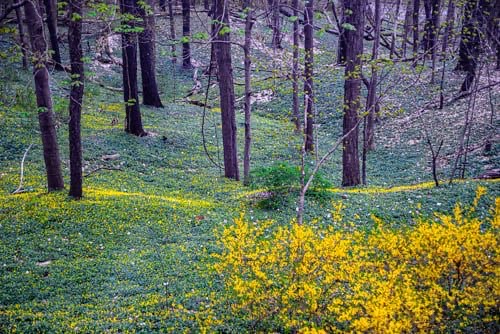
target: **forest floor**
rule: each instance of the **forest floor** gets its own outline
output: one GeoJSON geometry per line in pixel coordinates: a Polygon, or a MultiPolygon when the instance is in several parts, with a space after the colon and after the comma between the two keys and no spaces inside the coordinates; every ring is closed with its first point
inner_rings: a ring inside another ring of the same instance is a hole
{"type": "MultiPolygon", "coordinates": [[[[220,169],[211,164],[204,151],[201,124],[205,123],[204,134],[208,151],[215,160],[221,162],[220,116],[217,108],[204,109],[186,103],[184,98],[192,86],[191,71],[183,71],[164,56],[158,58],[159,81],[165,108],[157,109],[140,106],[147,136],[139,139],[123,132],[123,106],[121,93],[104,88],[96,83],[119,87],[120,74],[117,68],[91,62],[92,80],[86,84],[82,124],[84,168],[84,198],[78,202],[68,198],[65,191],[47,194],[41,145],[38,129],[30,71],[22,70],[18,63],[5,61],[0,67],[0,243],[0,332],[55,332],[198,331],[207,320],[199,310],[212,304],[223,284],[208,273],[213,254],[220,251],[216,233],[242,214],[251,221],[271,219],[278,224],[287,224],[294,218],[298,184],[280,180],[281,171],[296,175],[300,160],[299,150],[301,137],[294,133],[289,113],[290,97],[284,80],[274,87],[256,85],[258,91],[273,90],[271,100],[254,104],[252,161],[253,181],[250,187],[222,178],[220,169]],[[13,195],[20,182],[20,163],[30,144],[24,163],[24,192],[13,195]],[[278,196],[267,198],[273,190],[278,196]],[[277,178],[278,186],[270,186],[277,178]]],[[[471,99],[462,99],[448,108],[421,113],[421,106],[433,94],[425,81],[411,89],[414,97],[397,87],[388,93],[385,113],[377,128],[377,149],[368,155],[368,186],[351,189],[340,189],[341,156],[338,151],[321,171],[321,183],[307,198],[305,220],[334,225],[331,213],[336,202],[344,202],[344,219],[360,230],[374,227],[372,215],[397,228],[411,226],[420,216],[433,219],[435,212],[451,212],[456,203],[471,203],[478,185],[486,187],[487,193],[478,204],[477,215],[487,218],[500,190],[499,182],[474,179],[485,171],[499,167],[499,148],[495,139],[492,151],[484,155],[482,148],[492,126],[498,128],[498,119],[488,120],[491,113],[489,94],[498,107],[498,89],[479,93],[475,107],[477,124],[469,146],[479,148],[471,152],[465,179],[448,185],[446,180],[452,165],[463,118],[471,99]],[[434,187],[430,170],[430,154],[423,129],[427,129],[433,142],[444,140],[442,157],[439,161],[440,188],[434,187]]],[[[320,157],[336,140],[341,131],[340,107],[342,94],[341,69],[318,75],[318,136],[320,157]]],[[[67,131],[68,79],[67,74],[52,72],[52,88],[65,180],[69,180],[67,131]]],[[[461,77],[450,72],[447,90],[451,97],[458,89],[461,77]]],[[[237,116],[240,155],[243,150],[243,116],[239,107],[237,116]]],[[[236,321],[222,325],[225,331],[241,331],[243,327],[236,321]]],[[[327,71],[328,54],[318,60],[320,71],[327,71]]],[[[388,72],[386,86],[403,80],[388,72]]],[[[194,57],[201,57],[204,48],[194,48],[194,57]]],[[[412,73],[408,73],[404,83],[413,81],[412,73]]],[[[212,87],[211,96],[215,96],[218,87],[212,87]]],[[[166,52],[166,47],[159,47],[158,53],[166,52]]]]}

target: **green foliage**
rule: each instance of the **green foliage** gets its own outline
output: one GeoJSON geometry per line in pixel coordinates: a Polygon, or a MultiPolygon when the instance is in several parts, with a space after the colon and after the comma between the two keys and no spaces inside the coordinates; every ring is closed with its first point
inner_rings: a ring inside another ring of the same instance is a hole
{"type": "MultiPolygon", "coordinates": [[[[252,179],[251,183],[253,188],[264,188],[268,192],[267,196],[259,201],[259,206],[263,208],[275,209],[285,204],[289,201],[296,201],[301,182],[301,172],[299,166],[293,166],[287,163],[276,163],[271,166],[256,169],[252,174],[252,179]]],[[[331,183],[320,171],[316,175],[307,195],[313,196],[316,198],[328,197],[325,190],[333,185],[331,183]]],[[[306,168],[305,178],[306,182],[310,174],[308,168],[306,168]]]]}

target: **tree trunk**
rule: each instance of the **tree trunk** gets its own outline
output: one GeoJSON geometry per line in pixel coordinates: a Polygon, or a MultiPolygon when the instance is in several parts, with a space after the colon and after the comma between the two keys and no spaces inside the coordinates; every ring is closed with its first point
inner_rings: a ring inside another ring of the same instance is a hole
{"type": "Polygon", "coordinates": [[[455,4],[454,0],[449,0],[448,3],[446,22],[444,36],[443,34],[442,51],[442,57],[445,58],[447,52],[449,39],[452,37],[454,29],[455,11],[455,4]]]}
{"type": "Polygon", "coordinates": [[[33,56],[33,71],[35,86],[35,91],[38,110],[38,116],[42,142],[44,159],[46,170],[48,191],[59,190],[64,188],[64,184],[61,170],[57,136],[53,116],[51,95],[49,81],[49,74],[46,66],[47,54],[47,47],[44,36],[43,27],[43,23],[39,4],[35,1],[27,1],[24,8],[25,10],[26,21],[30,37],[33,56]]]}
{"type": "Polygon", "coordinates": [[[423,44],[424,50],[427,54],[431,54],[433,59],[434,59],[436,52],[437,39],[439,27],[440,9],[440,4],[441,0],[424,0],[424,5],[426,20],[424,27],[425,35],[424,33],[423,44]]]}
{"type": "Polygon", "coordinates": [[[151,0],[148,0],[146,8],[142,6],[138,6],[138,10],[142,20],[143,31],[139,35],[139,47],[143,95],[143,104],[146,105],[156,107],[163,107],[159,94],[157,85],[155,69],[155,30],[155,22],[153,8],[153,4],[151,0]]]}
{"type": "Polygon", "coordinates": [[[304,102],[306,117],[306,124],[304,124],[304,130],[306,138],[305,146],[306,152],[314,152],[314,138],[313,134],[314,120],[314,103],[313,80],[314,56],[314,46],[313,33],[314,29],[313,25],[314,7],[314,0],[308,0],[305,5],[304,14],[304,51],[305,55],[304,72],[304,96],[305,100],[304,102]]]}
{"type": "Polygon", "coordinates": [[[251,58],[250,58],[252,30],[253,24],[253,12],[251,6],[251,0],[245,0],[244,5],[244,13],[246,13],[245,26],[244,53],[245,88],[244,115],[245,113],[245,135],[244,158],[244,162],[243,166],[244,170],[244,185],[249,185],[250,181],[250,170],[251,148],[251,79],[251,58]]]}
{"type": "Polygon", "coordinates": [[[271,17],[272,39],[272,47],[278,49],[282,49],[281,40],[281,32],[280,11],[279,13],[280,5],[280,0],[268,0],[268,4],[271,12],[271,17]]]}
{"type": "Polygon", "coordinates": [[[366,0],[349,0],[345,2],[345,12],[349,11],[350,15],[344,14],[346,23],[354,27],[354,30],[349,29],[345,29],[345,37],[347,45],[346,60],[344,94],[343,134],[352,133],[343,140],[343,169],[342,186],[354,186],[360,184],[360,175],[358,149],[358,129],[351,131],[354,127],[357,127],[360,107],[361,74],[361,70],[363,47],[363,38],[365,14],[366,0]]]}
{"type": "Polygon", "coordinates": [[[78,199],[82,197],[82,152],[80,128],[81,128],[81,112],[84,89],[84,68],[82,59],[83,53],[81,43],[82,21],[82,14],[83,0],[73,0],[69,2],[69,18],[68,37],[71,68],[71,85],[69,109],[69,140],[70,162],[70,187],[69,196],[78,199]]]}
{"type": "MultiPolygon", "coordinates": [[[[146,134],[143,129],[139,103],[137,83],[137,33],[133,32],[122,32],[122,39],[123,77],[124,99],[126,110],[125,127],[125,131],[136,136],[145,136],[146,134]]],[[[121,0],[121,8],[122,14],[135,15],[137,6],[136,0],[121,0]]],[[[133,18],[132,20],[123,23],[128,25],[133,29],[136,25],[133,18]]]]}
{"type": "MultiPolygon", "coordinates": [[[[345,12],[345,7],[347,3],[351,0],[346,0],[341,2],[341,7],[340,11],[343,13],[342,15],[340,28],[338,41],[337,58],[337,63],[340,64],[344,64],[346,60],[347,55],[347,46],[346,33],[346,29],[344,29],[344,25],[347,21],[346,22],[347,18],[345,12]]],[[[332,8],[335,9],[335,7],[332,8]]]]}
{"type": "Polygon", "coordinates": [[[480,1],[476,0],[468,0],[465,4],[463,24],[462,27],[458,61],[455,70],[464,71],[466,72],[466,77],[461,87],[461,91],[468,91],[472,86],[476,72],[478,59],[480,52],[480,33],[478,17],[480,11],[478,7],[480,1]]]}
{"type": "Polygon", "coordinates": [[[166,10],[166,1],[168,0],[159,0],[159,6],[161,10],[161,11],[165,12],[166,10]]]}
{"type": "Polygon", "coordinates": [[[405,58],[407,54],[407,48],[409,41],[409,35],[411,27],[412,12],[412,8],[413,0],[407,0],[405,15],[404,28],[402,42],[401,49],[402,47],[402,57],[405,58]]]}
{"type": "MultiPolygon", "coordinates": [[[[372,151],[375,147],[374,129],[376,117],[376,108],[378,77],[377,65],[373,63],[371,70],[371,76],[368,91],[366,107],[366,111],[368,112],[367,119],[367,124],[365,136],[366,146],[366,151],[372,151]]],[[[374,41],[372,51],[372,62],[376,62],[378,56],[380,40],[381,18],[380,0],[375,0],[375,22],[374,41]]]]}
{"type": "Polygon", "coordinates": [[[229,27],[229,15],[228,0],[214,0],[214,6],[215,34],[213,42],[219,77],[220,103],[221,113],[224,161],[225,176],[232,179],[239,180],[239,172],[237,150],[237,132],[235,116],[233,74],[232,69],[230,36],[228,31],[222,31],[222,28],[229,27]]]}
{"type": "Polygon", "coordinates": [[[175,27],[175,18],[173,8],[173,0],[168,0],[169,21],[170,27],[170,35],[172,41],[171,50],[172,54],[171,57],[172,63],[176,63],[177,62],[176,49],[175,42],[176,38],[175,27]]]}
{"type": "Polygon", "coordinates": [[[397,32],[399,13],[400,8],[401,0],[397,0],[396,5],[396,7],[394,19],[393,31],[391,40],[390,49],[390,58],[392,58],[395,52],[396,42],[397,32]]]}
{"type": "Polygon", "coordinates": [[[299,22],[298,17],[299,13],[298,8],[298,0],[293,0],[292,4],[293,10],[293,14],[296,18],[293,23],[293,45],[292,76],[292,92],[293,121],[295,125],[295,129],[298,133],[301,129],[300,112],[299,107],[298,86],[299,70],[298,66],[299,58],[299,22]]]}
{"type": "Polygon", "coordinates": [[[52,52],[52,60],[54,61],[56,70],[63,70],[60,53],[57,34],[57,7],[56,0],[44,0],[45,7],[47,18],[47,25],[49,33],[52,52]]]}
{"type": "Polygon", "coordinates": [[[183,68],[188,69],[192,69],[191,58],[190,45],[189,41],[190,35],[190,0],[182,0],[182,16],[183,24],[182,26],[183,30],[182,57],[183,59],[182,64],[183,68]]]}
{"type": "Polygon", "coordinates": [[[25,36],[23,19],[22,17],[21,10],[19,7],[15,9],[16,17],[18,23],[19,35],[20,44],[22,55],[22,61],[23,69],[27,69],[28,65],[27,55],[26,54],[27,50],[27,46],[25,40],[25,36]]]}
{"type": "Polygon", "coordinates": [[[413,3],[413,12],[412,16],[413,26],[413,55],[415,58],[418,56],[419,44],[419,26],[420,0],[414,0],[413,3]]]}

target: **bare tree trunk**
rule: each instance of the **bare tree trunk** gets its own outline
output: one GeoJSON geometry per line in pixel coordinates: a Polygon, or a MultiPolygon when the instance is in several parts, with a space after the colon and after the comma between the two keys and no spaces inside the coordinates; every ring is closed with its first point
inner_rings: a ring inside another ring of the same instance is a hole
{"type": "Polygon", "coordinates": [[[359,109],[361,105],[360,101],[361,79],[361,70],[363,47],[363,40],[366,0],[350,0],[345,2],[345,12],[349,11],[350,15],[344,15],[347,23],[355,28],[354,30],[345,30],[345,36],[347,45],[351,46],[347,50],[344,91],[344,105],[343,128],[343,134],[350,133],[343,141],[343,169],[342,186],[354,186],[360,184],[360,175],[358,149],[358,129],[351,131],[353,128],[358,126],[359,109]]]}
{"type": "Polygon", "coordinates": [[[447,13],[446,21],[445,30],[443,37],[442,48],[442,58],[446,57],[446,55],[448,47],[449,38],[453,35],[454,28],[455,12],[455,4],[454,0],[449,0],[448,2],[447,13]]]}
{"type": "Polygon", "coordinates": [[[251,148],[251,79],[251,58],[250,58],[252,30],[253,24],[253,12],[251,6],[252,5],[251,0],[245,0],[244,7],[244,12],[246,13],[245,26],[244,54],[245,88],[244,115],[245,113],[245,135],[244,158],[244,162],[243,166],[244,170],[244,185],[248,185],[250,182],[250,170],[251,148]]]}
{"type": "Polygon", "coordinates": [[[46,66],[47,56],[47,46],[44,35],[43,28],[43,23],[39,4],[35,1],[27,1],[24,8],[25,10],[26,21],[31,41],[31,47],[33,55],[33,71],[38,112],[38,116],[42,142],[47,179],[47,183],[48,191],[59,190],[64,188],[64,184],[60,164],[60,159],[55,126],[53,118],[52,104],[48,71],[46,66]]]}
{"type": "Polygon", "coordinates": [[[314,101],[313,80],[314,58],[314,41],[313,36],[314,24],[313,20],[314,12],[314,0],[307,0],[304,11],[304,50],[305,54],[304,73],[304,96],[305,100],[304,103],[306,116],[306,123],[304,124],[304,128],[306,139],[305,148],[307,152],[314,152],[314,138],[313,134],[314,130],[314,101]]]}
{"type": "MultiPolygon", "coordinates": [[[[341,2],[341,8],[340,10],[342,13],[339,35],[338,42],[337,59],[337,63],[339,64],[343,64],[346,62],[347,56],[347,49],[348,47],[346,37],[346,29],[344,29],[344,25],[347,21],[346,15],[345,12],[345,8],[346,4],[350,2],[349,0],[345,0],[341,2]]],[[[332,10],[335,10],[335,7],[333,6],[332,10]]]]}
{"type": "Polygon", "coordinates": [[[372,51],[372,59],[371,76],[368,88],[368,92],[366,104],[366,110],[367,114],[364,128],[363,139],[362,166],[362,183],[366,185],[366,167],[367,153],[370,151],[375,149],[375,139],[374,137],[375,129],[377,97],[378,73],[376,61],[378,58],[380,40],[381,12],[380,0],[375,0],[375,15],[374,19],[375,23],[374,40],[372,51]]]}
{"type": "Polygon", "coordinates": [[[142,24],[143,31],[139,33],[138,43],[139,47],[141,72],[142,78],[143,100],[143,104],[146,105],[156,107],[163,107],[158,90],[155,69],[155,30],[154,9],[152,0],[148,0],[147,5],[148,8],[141,8],[144,6],[138,6],[138,11],[142,19],[141,26],[142,24]]]}
{"type": "Polygon", "coordinates": [[[472,86],[476,73],[478,59],[480,52],[480,30],[478,18],[480,11],[478,7],[479,5],[479,0],[468,0],[465,4],[463,24],[462,27],[458,61],[455,70],[466,71],[466,77],[461,87],[461,91],[468,91],[472,86]]]}
{"type": "MultiPolygon", "coordinates": [[[[413,0],[413,12],[412,16],[413,26],[413,55],[415,58],[418,56],[419,44],[419,28],[420,0],[413,0]]],[[[417,63],[416,61],[415,64],[417,63]]]]}
{"type": "Polygon", "coordinates": [[[396,42],[397,31],[399,14],[401,0],[397,0],[396,5],[395,15],[394,20],[393,31],[391,39],[390,54],[390,58],[392,58],[395,52],[396,42]]]}
{"type": "MultiPolygon", "coordinates": [[[[133,32],[122,32],[122,39],[123,77],[124,99],[126,110],[125,127],[125,131],[137,136],[144,136],[147,134],[143,129],[139,103],[137,83],[137,33],[133,32]]],[[[121,10],[123,14],[136,15],[136,11],[137,5],[136,0],[121,0],[121,10]]],[[[125,23],[134,28],[136,24],[133,19],[125,23]]]]}
{"type": "Polygon", "coordinates": [[[407,54],[407,48],[409,40],[409,35],[411,27],[412,9],[413,0],[407,0],[404,25],[403,35],[401,49],[402,47],[402,57],[405,58],[407,54]]]}
{"type": "Polygon", "coordinates": [[[436,53],[436,48],[439,28],[440,8],[440,4],[441,0],[424,0],[424,5],[426,20],[424,27],[425,35],[424,33],[423,43],[424,49],[426,53],[430,53],[433,58],[436,53]]]}
{"type": "Polygon", "coordinates": [[[189,41],[190,35],[190,0],[182,0],[182,8],[183,32],[182,55],[182,67],[186,69],[192,69],[191,58],[190,45],[189,41]]]}
{"type": "Polygon", "coordinates": [[[53,53],[52,56],[52,60],[54,61],[56,70],[63,70],[60,53],[58,40],[57,33],[57,7],[56,0],[44,0],[45,7],[47,18],[47,25],[49,33],[50,39],[51,48],[53,53]]]}
{"type": "Polygon", "coordinates": [[[295,129],[298,133],[301,129],[299,104],[298,89],[299,67],[298,69],[299,55],[299,22],[298,17],[299,13],[298,8],[298,0],[293,0],[292,3],[293,10],[293,14],[296,18],[293,23],[293,49],[292,72],[292,80],[293,116],[293,120],[295,125],[295,129]]]}
{"type": "Polygon", "coordinates": [[[232,179],[239,180],[239,171],[237,151],[237,132],[235,116],[234,97],[234,88],[232,68],[230,36],[228,31],[222,31],[222,27],[229,27],[229,15],[228,0],[214,0],[214,10],[215,30],[213,42],[219,77],[220,103],[221,110],[222,132],[223,141],[224,161],[225,176],[232,179]]]}
{"type": "Polygon", "coordinates": [[[70,161],[70,187],[69,196],[78,199],[82,197],[82,156],[81,135],[80,131],[81,127],[81,113],[84,89],[84,68],[82,59],[83,53],[81,43],[82,21],[82,14],[83,0],[73,0],[69,2],[69,14],[70,19],[69,23],[68,32],[69,49],[71,66],[71,77],[72,81],[71,85],[69,111],[70,118],[69,123],[69,139],[70,161]]]}
{"type": "Polygon", "coordinates": [[[172,40],[171,50],[172,54],[171,58],[173,63],[176,63],[177,59],[175,42],[176,38],[175,27],[175,18],[173,8],[173,0],[168,0],[169,21],[170,25],[170,36],[172,40]]]}
{"type": "Polygon", "coordinates": [[[27,46],[25,40],[24,26],[21,10],[19,7],[15,9],[16,17],[18,24],[19,36],[20,44],[22,55],[22,61],[23,69],[27,69],[28,65],[27,55],[26,54],[27,46]]]}
{"type": "Polygon", "coordinates": [[[281,28],[280,11],[279,13],[280,7],[280,0],[268,0],[269,7],[271,12],[271,22],[273,34],[272,35],[272,47],[277,49],[281,49],[282,48],[281,41],[281,28]]]}

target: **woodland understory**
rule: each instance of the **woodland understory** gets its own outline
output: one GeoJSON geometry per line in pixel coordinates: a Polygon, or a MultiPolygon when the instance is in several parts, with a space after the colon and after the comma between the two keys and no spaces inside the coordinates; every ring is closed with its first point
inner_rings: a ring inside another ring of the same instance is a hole
{"type": "Polygon", "coordinates": [[[432,332],[495,333],[500,330],[499,241],[500,216],[499,101],[499,5],[488,0],[385,0],[301,1],[295,0],[195,1],[13,0],[0,4],[0,276],[0,333],[59,333],[256,332],[301,333],[359,332],[375,333],[432,332]]]}

